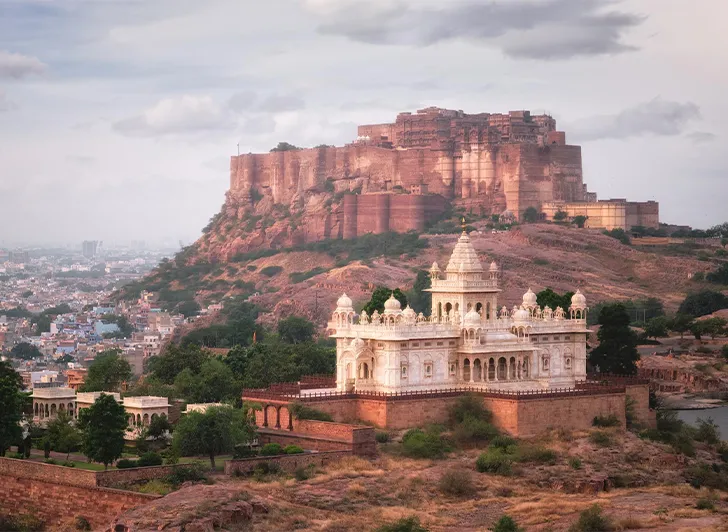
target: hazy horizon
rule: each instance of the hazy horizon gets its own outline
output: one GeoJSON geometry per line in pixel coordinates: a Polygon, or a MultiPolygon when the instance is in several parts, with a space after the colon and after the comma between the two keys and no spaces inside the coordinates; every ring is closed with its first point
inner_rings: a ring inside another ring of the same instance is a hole
{"type": "Polygon", "coordinates": [[[356,138],[356,124],[393,121],[397,113],[434,105],[474,112],[504,112],[521,108],[553,114],[568,143],[582,145],[585,183],[602,199],[659,200],[662,221],[704,228],[726,221],[728,163],[720,151],[727,120],[728,49],[721,21],[728,19],[728,4],[707,0],[685,3],[678,0],[467,0],[446,2],[431,0],[275,0],[261,4],[226,0],[0,0],[0,242],[66,243],[92,239],[108,241],[193,241],[222,204],[229,180],[229,157],[239,151],[266,152],[282,140],[298,145],[343,144],[356,138]]]}

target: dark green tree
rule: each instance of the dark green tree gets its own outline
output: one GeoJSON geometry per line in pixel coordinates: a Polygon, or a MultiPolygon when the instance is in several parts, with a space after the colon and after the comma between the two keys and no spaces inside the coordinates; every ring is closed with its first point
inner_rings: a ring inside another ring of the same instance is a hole
{"type": "Polygon", "coordinates": [[[296,150],[300,150],[301,148],[287,142],[279,142],[278,145],[270,150],[271,152],[292,151],[296,150]]]}
{"type": "Polygon", "coordinates": [[[207,359],[201,366],[197,374],[187,367],[177,375],[174,382],[176,396],[183,398],[190,402],[199,403],[208,403],[228,401],[240,397],[241,385],[228,365],[216,359],[207,359]]]}
{"type": "Polygon", "coordinates": [[[211,469],[215,470],[215,457],[220,454],[232,452],[236,445],[249,442],[253,439],[255,432],[250,411],[246,409],[235,409],[231,407],[210,407],[204,413],[192,412],[185,415],[176,426],[173,439],[173,448],[182,456],[204,455],[209,457],[211,469]]]}
{"type": "Polygon", "coordinates": [[[393,291],[386,287],[379,287],[375,289],[369,302],[364,306],[362,310],[367,312],[370,316],[376,310],[382,313],[385,309],[385,302],[393,295],[400,302],[403,309],[407,306],[407,297],[399,288],[395,288],[393,291]]]}
{"type": "Polygon", "coordinates": [[[519,527],[514,519],[507,515],[503,515],[496,523],[493,529],[492,528],[493,532],[521,532],[524,530],[520,527],[519,527]]]}
{"type": "Polygon", "coordinates": [[[564,211],[560,210],[558,210],[553,216],[553,220],[556,222],[562,222],[568,219],[568,213],[564,211]]]}
{"type": "Polygon", "coordinates": [[[39,349],[35,346],[27,342],[21,342],[13,347],[10,352],[10,356],[13,358],[16,358],[24,360],[30,360],[38,358],[42,358],[43,356],[39,349]]]}
{"type": "Polygon", "coordinates": [[[678,313],[668,321],[668,328],[672,331],[680,334],[681,339],[683,339],[685,333],[691,330],[694,320],[692,316],[686,314],[682,314],[678,313]]]}
{"type": "Polygon", "coordinates": [[[528,207],[524,212],[522,216],[523,223],[535,223],[539,221],[539,213],[536,208],[532,207],[528,207]]]}
{"type": "Polygon", "coordinates": [[[189,344],[180,345],[170,344],[161,355],[150,358],[148,364],[148,371],[154,378],[163,383],[168,384],[174,384],[175,377],[185,369],[189,369],[194,373],[198,373],[202,365],[209,357],[209,353],[197,345],[189,344]]]}
{"type": "Polygon", "coordinates": [[[147,430],[148,436],[149,436],[156,440],[161,438],[168,432],[172,432],[172,427],[167,417],[167,416],[162,415],[160,416],[154,416],[151,420],[147,430]]]}
{"type": "Polygon", "coordinates": [[[646,338],[662,338],[668,336],[669,325],[669,321],[664,315],[650,319],[645,325],[644,330],[646,338]]]}
{"type": "Polygon", "coordinates": [[[80,449],[83,442],[81,433],[75,425],[72,417],[67,412],[59,412],[57,416],[48,423],[45,437],[49,443],[52,450],[58,452],[67,454],[66,460],[68,461],[70,453],[80,449]]]}
{"type": "Polygon", "coordinates": [[[714,317],[696,321],[693,326],[694,329],[698,328],[700,332],[700,335],[705,334],[711,336],[712,340],[719,336],[723,336],[728,332],[726,326],[728,323],[725,319],[718,317],[714,317]]]}
{"type": "Polygon", "coordinates": [[[83,451],[86,456],[93,461],[103,463],[106,468],[117,459],[121,457],[124,446],[124,437],[127,427],[127,420],[124,407],[116,401],[113,395],[101,394],[94,404],[79,411],[79,424],[83,437],[83,451]]]}
{"type": "Polygon", "coordinates": [[[549,306],[552,310],[556,310],[557,307],[561,307],[568,315],[568,310],[571,304],[571,299],[575,292],[566,292],[565,294],[561,295],[557,293],[550,288],[546,288],[537,294],[537,304],[542,307],[549,306]]]}
{"type": "Polygon", "coordinates": [[[679,308],[678,313],[689,315],[695,317],[700,317],[728,307],[728,297],[719,292],[707,290],[697,293],[688,295],[679,308]]]}
{"type": "Polygon", "coordinates": [[[587,220],[588,220],[588,216],[580,215],[576,216],[572,218],[572,223],[576,225],[580,228],[584,228],[585,225],[587,220]]]}
{"type": "Polygon", "coordinates": [[[637,371],[636,363],[639,359],[639,354],[636,348],[637,344],[637,337],[630,327],[630,319],[624,305],[618,303],[605,306],[601,309],[598,322],[600,326],[597,336],[600,345],[592,350],[589,356],[589,362],[592,367],[598,368],[600,372],[628,375],[634,375],[637,371]]]}
{"type": "Polygon", "coordinates": [[[190,317],[195,316],[201,311],[201,306],[197,302],[193,300],[186,301],[180,302],[177,306],[175,310],[187,318],[190,317]]]}
{"type": "Polygon", "coordinates": [[[121,357],[119,349],[111,349],[99,353],[91,364],[85,381],[82,387],[82,391],[86,392],[101,391],[120,391],[122,383],[127,382],[132,379],[132,371],[129,362],[121,357]]]}
{"type": "Polygon", "coordinates": [[[0,361],[0,456],[4,456],[7,449],[21,439],[22,433],[21,428],[19,424],[22,417],[22,410],[23,400],[21,392],[23,385],[22,379],[18,373],[13,369],[9,362],[0,361]]]}
{"type": "Polygon", "coordinates": [[[629,236],[623,229],[619,228],[614,228],[616,229],[602,231],[604,232],[602,233],[618,240],[623,244],[628,245],[632,243],[629,236]]]}
{"type": "Polygon", "coordinates": [[[297,344],[312,341],[315,333],[315,325],[307,319],[297,316],[290,316],[278,322],[277,331],[282,341],[286,343],[297,344]]]}
{"type": "Polygon", "coordinates": [[[422,312],[425,316],[429,316],[431,314],[432,296],[430,292],[424,291],[431,287],[431,278],[428,272],[423,270],[419,270],[414,284],[412,290],[407,293],[407,297],[410,305],[417,313],[422,312]]]}
{"type": "Polygon", "coordinates": [[[728,262],[723,262],[720,266],[716,271],[708,273],[705,278],[709,283],[728,285],[728,262]]]}

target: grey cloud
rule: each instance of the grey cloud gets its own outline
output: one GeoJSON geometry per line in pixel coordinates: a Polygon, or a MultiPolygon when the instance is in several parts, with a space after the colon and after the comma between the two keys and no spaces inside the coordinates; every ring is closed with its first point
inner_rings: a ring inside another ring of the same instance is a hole
{"type": "Polygon", "coordinates": [[[696,144],[710,142],[716,139],[717,135],[711,132],[700,131],[696,131],[690,133],[685,136],[696,144]]]}
{"type": "Polygon", "coordinates": [[[0,50],[0,79],[4,78],[9,79],[20,79],[33,74],[41,74],[46,70],[47,66],[41,61],[35,57],[0,50]]]}
{"type": "Polygon", "coordinates": [[[691,102],[682,103],[664,100],[657,98],[624,110],[617,114],[596,116],[583,119],[571,124],[566,130],[579,141],[587,141],[603,139],[622,139],[649,135],[660,136],[674,136],[682,134],[690,122],[700,118],[700,111],[698,106],[691,102]]]}
{"type": "Polygon", "coordinates": [[[5,112],[13,110],[17,107],[15,103],[8,99],[7,96],[3,90],[0,90],[0,112],[5,112]]]}
{"type": "Polygon", "coordinates": [[[256,108],[261,111],[274,113],[300,110],[305,108],[305,101],[299,96],[295,94],[290,94],[286,95],[273,95],[266,98],[257,105],[256,108]]]}
{"type": "Polygon", "coordinates": [[[428,46],[441,42],[462,39],[497,48],[509,57],[554,60],[574,57],[621,53],[636,49],[623,42],[624,34],[630,29],[641,24],[645,18],[635,14],[604,10],[613,4],[615,0],[504,0],[498,1],[474,0],[448,3],[446,7],[432,8],[397,1],[386,8],[373,9],[363,1],[344,5],[340,9],[317,10],[322,19],[318,31],[323,34],[344,36],[355,41],[372,44],[428,46]]]}
{"type": "Polygon", "coordinates": [[[250,91],[244,91],[234,94],[228,101],[228,107],[233,110],[239,112],[245,111],[250,109],[254,106],[257,96],[254,92],[250,91]]]}

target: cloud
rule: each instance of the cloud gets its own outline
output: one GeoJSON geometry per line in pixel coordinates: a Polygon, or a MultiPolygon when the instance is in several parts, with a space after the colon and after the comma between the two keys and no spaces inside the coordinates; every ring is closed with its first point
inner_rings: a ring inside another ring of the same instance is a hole
{"type": "Polygon", "coordinates": [[[148,109],[141,114],[115,123],[113,129],[122,134],[129,136],[149,137],[160,136],[197,134],[198,133],[234,129],[236,122],[232,112],[229,108],[220,105],[211,96],[196,96],[187,95],[178,97],[163,99],[154,106],[148,109]]]}
{"type": "Polygon", "coordinates": [[[692,102],[682,103],[664,100],[657,98],[624,110],[617,114],[596,116],[580,120],[570,125],[566,130],[579,141],[589,141],[603,139],[623,139],[648,135],[661,136],[676,136],[682,134],[690,122],[700,118],[700,111],[698,106],[692,102]]]}
{"type": "Polygon", "coordinates": [[[304,0],[304,6],[321,20],[318,30],[322,34],[343,36],[352,40],[368,44],[429,46],[443,41],[466,40],[499,49],[507,56],[517,58],[551,60],[619,53],[635,50],[634,46],[624,43],[623,39],[625,32],[643,23],[644,17],[630,13],[606,10],[616,0],[468,0],[443,4],[427,0],[376,0],[304,0]]]}
{"type": "Polygon", "coordinates": [[[273,113],[295,111],[300,110],[305,108],[305,101],[300,96],[293,94],[286,95],[273,95],[266,98],[256,106],[258,110],[265,112],[269,112],[273,113]]]}
{"type": "Polygon", "coordinates": [[[42,61],[35,57],[0,50],[0,79],[20,79],[33,74],[38,75],[44,73],[47,67],[42,61]]]}
{"type": "Polygon", "coordinates": [[[711,132],[700,131],[696,131],[690,133],[685,136],[696,144],[710,142],[716,139],[717,135],[711,132]]]}
{"type": "Polygon", "coordinates": [[[16,109],[16,104],[8,99],[4,91],[0,89],[0,112],[5,112],[16,109]]]}

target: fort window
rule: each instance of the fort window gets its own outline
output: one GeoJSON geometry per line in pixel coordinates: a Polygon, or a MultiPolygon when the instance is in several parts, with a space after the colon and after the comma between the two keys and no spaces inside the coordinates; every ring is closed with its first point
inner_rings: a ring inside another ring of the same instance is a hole
{"type": "Polygon", "coordinates": [[[549,357],[545,356],[544,358],[543,356],[543,363],[542,361],[543,366],[542,366],[544,371],[548,371],[549,369],[549,357]]]}
{"type": "Polygon", "coordinates": [[[450,365],[450,371],[449,369],[450,376],[455,376],[457,367],[456,364],[452,363],[450,365]]]}
{"type": "Polygon", "coordinates": [[[570,336],[566,336],[565,335],[564,340],[570,340],[571,338],[570,336]]]}
{"type": "Polygon", "coordinates": [[[568,357],[566,358],[565,359],[565,368],[567,369],[571,369],[571,359],[572,358],[568,357]]]}
{"type": "Polygon", "coordinates": [[[426,342],[425,341],[424,346],[428,347],[426,346],[430,346],[433,344],[430,342],[426,342]]]}
{"type": "Polygon", "coordinates": [[[437,342],[437,346],[442,346],[445,344],[442,342],[437,342]]]}
{"type": "Polygon", "coordinates": [[[407,379],[408,369],[407,365],[401,365],[401,378],[403,379],[407,379]]]}
{"type": "Polygon", "coordinates": [[[424,368],[425,377],[432,377],[433,369],[433,365],[430,361],[429,363],[425,363],[424,368]]]}
{"type": "Polygon", "coordinates": [[[414,342],[410,345],[413,347],[419,347],[419,343],[418,342],[414,342]]]}
{"type": "Polygon", "coordinates": [[[408,344],[405,342],[401,344],[401,348],[402,347],[406,348],[408,344]]]}
{"type": "Polygon", "coordinates": [[[454,346],[455,345],[455,341],[451,341],[453,340],[449,341],[449,344],[450,346],[454,346]]]}
{"type": "Polygon", "coordinates": [[[554,336],[553,340],[555,341],[559,341],[560,340],[560,336],[554,336]]]}
{"type": "Polygon", "coordinates": [[[382,343],[377,343],[377,347],[379,348],[383,348],[384,346],[384,344],[382,343]]]}
{"type": "Polygon", "coordinates": [[[538,342],[538,338],[536,337],[531,337],[531,341],[534,342],[538,342]]]}

